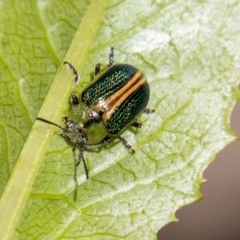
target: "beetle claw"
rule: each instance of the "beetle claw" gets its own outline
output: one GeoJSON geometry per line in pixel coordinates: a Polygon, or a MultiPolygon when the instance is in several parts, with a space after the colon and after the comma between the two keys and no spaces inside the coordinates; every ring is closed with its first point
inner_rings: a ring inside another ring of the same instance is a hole
{"type": "Polygon", "coordinates": [[[120,136],[117,138],[120,139],[127,149],[133,153],[135,153],[135,151],[132,147],[127,141],[126,139],[120,136]]]}

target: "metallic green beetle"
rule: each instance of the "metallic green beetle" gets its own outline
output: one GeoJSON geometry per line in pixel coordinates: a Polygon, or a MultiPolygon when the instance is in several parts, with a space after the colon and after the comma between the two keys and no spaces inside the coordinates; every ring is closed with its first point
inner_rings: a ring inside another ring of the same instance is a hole
{"type": "MultiPolygon", "coordinates": [[[[134,153],[133,149],[124,138],[120,136],[121,132],[129,125],[139,128],[141,127],[141,123],[136,122],[136,118],[143,112],[149,113],[154,111],[146,108],[149,100],[150,92],[148,83],[143,73],[133,66],[126,64],[117,64],[113,63],[114,51],[112,47],[109,56],[109,63],[101,73],[99,68],[103,65],[98,63],[95,67],[95,79],[82,93],[78,99],[73,90],[72,97],[72,107],[68,116],[63,118],[65,124],[65,128],[45,119],[39,117],[36,119],[54,125],[62,129],[61,135],[74,145],[74,150],[77,148],[79,152],[77,159],[77,164],[83,161],[85,171],[87,180],[89,178],[88,169],[83,154],[84,151],[106,145],[112,142],[122,141],[128,150],[134,153]]],[[[69,62],[65,62],[73,72],[75,76],[75,86],[79,79],[77,71],[69,62]]]]}

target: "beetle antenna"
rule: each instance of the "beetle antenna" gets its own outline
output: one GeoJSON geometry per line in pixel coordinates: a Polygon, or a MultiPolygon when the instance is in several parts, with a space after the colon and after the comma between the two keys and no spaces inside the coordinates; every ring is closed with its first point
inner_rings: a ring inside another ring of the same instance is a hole
{"type": "Polygon", "coordinates": [[[57,124],[42,118],[38,117],[35,119],[38,120],[52,125],[56,126],[62,130],[64,130],[64,128],[63,128],[59,125],[57,124]]]}

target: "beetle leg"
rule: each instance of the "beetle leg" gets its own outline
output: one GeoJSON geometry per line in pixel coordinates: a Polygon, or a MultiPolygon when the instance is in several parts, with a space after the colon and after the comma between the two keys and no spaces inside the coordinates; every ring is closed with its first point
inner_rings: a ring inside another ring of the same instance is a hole
{"type": "Polygon", "coordinates": [[[108,66],[112,66],[114,61],[114,49],[112,46],[110,49],[109,58],[109,62],[108,66]]]}
{"type": "Polygon", "coordinates": [[[146,114],[153,113],[156,111],[154,109],[146,108],[143,110],[143,113],[148,113],[146,114]]]}
{"type": "Polygon", "coordinates": [[[95,69],[94,74],[95,76],[98,75],[99,71],[100,73],[100,68],[101,64],[99,63],[95,65],[95,69]]]}
{"type": "MultiPolygon", "coordinates": [[[[150,113],[154,113],[156,111],[154,109],[146,108],[143,110],[143,113],[150,114],[150,113]]],[[[137,128],[141,128],[142,127],[142,123],[134,122],[130,125],[137,128]]]]}
{"type": "Polygon", "coordinates": [[[89,175],[87,166],[84,158],[83,153],[85,150],[85,148],[81,148],[76,146],[74,146],[73,151],[75,151],[76,147],[77,147],[79,151],[79,156],[78,154],[76,165],[78,166],[82,160],[83,163],[86,177],[87,181],[89,179],[89,175]]]}
{"type": "Polygon", "coordinates": [[[68,66],[73,72],[75,76],[74,79],[75,84],[77,84],[80,78],[78,73],[76,69],[72,64],[68,62],[64,62],[64,64],[68,65],[68,66]]]}
{"type": "Polygon", "coordinates": [[[107,136],[103,138],[99,143],[95,144],[84,145],[84,147],[86,150],[89,149],[93,149],[98,148],[102,146],[104,146],[112,142],[112,139],[107,136]]]}
{"type": "Polygon", "coordinates": [[[134,122],[130,125],[137,128],[141,128],[142,127],[142,123],[134,122]]]}
{"type": "Polygon", "coordinates": [[[67,123],[68,119],[68,117],[67,116],[63,116],[62,119],[65,124],[67,123]]]}
{"type": "Polygon", "coordinates": [[[75,76],[74,77],[74,84],[72,92],[72,101],[74,105],[77,105],[79,102],[77,96],[74,94],[75,92],[76,87],[80,78],[78,73],[76,69],[72,64],[68,62],[64,62],[64,64],[66,64],[73,72],[75,76]]]}
{"type": "Polygon", "coordinates": [[[73,147],[73,151],[74,153],[76,148],[78,148],[79,152],[79,156],[78,154],[76,165],[78,166],[82,160],[83,163],[86,177],[87,181],[89,179],[89,175],[87,165],[85,161],[84,154],[83,156],[84,151],[88,149],[92,149],[97,148],[108,144],[113,141],[107,136],[104,138],[103,138],[101,142],[97,144],[89,145],[84,145],[84,147],[77,146],[77,145],[73,147]]]}
{"type": "Polygon", "coordinates": [[[79,104],[79,101],[76,95],[72,93],[72,103],[75,105],[79,104]]]}
{"type": "MultiPolygon", "coordinates": [[[[89,149],[93,149],[98,148],[102,146],[104,146],[108,144],[116,141],[113,140],[109,137],[107,136],[103,138],[98,144],[94,144],[84,145],[84,147],[86,150],[89,149]]],[[[134,149],[132,147],[127,141],[126,139],[120,136],[118,136],[118,137],[114,139],[118,141],[117,142],[118,142],[119,139],[125,146],[128,150],[134,153],[135,153],[134,149]]]]}
{"type": "Polygon", "coordinates": [[[122,142],[128,150],[132,152],[133,153],[135,153],[135,151],[132,147],[127,141],[126,139],[120,136],[118,136],[118,138],[121,142],[122,140],[122,142]]]}
{"type": "Polygon", "coordinates": [[[102,68],[106,68],[110,65],[99,63],[95,65],[94,76],[96,76],[100,73],[101,69],[102,68]]]}
{"type": "Polygon", "coordinates": [[[110,49],[109,57],[109,61],[108,65],[103,64],[99,63],[95,65],[95,70],[94,72],[95,76],[98,75],[101,69],[101,66],[104,66],[109,67],[113,65],[114,59],[114,49],[112,46],[110,49]]]}

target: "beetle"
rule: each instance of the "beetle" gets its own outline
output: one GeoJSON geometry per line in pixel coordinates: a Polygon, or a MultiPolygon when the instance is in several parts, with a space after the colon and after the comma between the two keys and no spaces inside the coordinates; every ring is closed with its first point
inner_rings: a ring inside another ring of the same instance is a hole
{"type": "Polygon", "coordinates": [[[75,94],[75,89],[79,79],[79,74],[72,64],[68,62],[63,62],[73,71],[75,86],[71,96],[72,102],[71,109],[68,116],[62,118],[65,124],[65,128],[48,120],[38,117],[36,119],[59,127],[62,131],[61,135],[73,145],[73,150],[77,149],[79,153],[77,157],[77,166],[82,160],[87,180],[89,176],[88,170],[83,153],[87,150],[98,148],[107,144],[120,141],[125,145],[127,149],[133,153],[135,152],[131,145],[120,134],[130,125],[139,129],[142,124],[137,121],[137,117],[143,112],[150,113],[155,111],[146,108],[149,100],[150,92],[147,80],[143,73],[135,67],[131,65],[123,63],[114,63],[114,48],[110,47],[109,62],[101,72],[101,68],[105,65],[98,63],[95,67],[95,77],[94,81],[84,89],[79,98],[75,94]]]}

